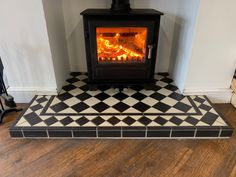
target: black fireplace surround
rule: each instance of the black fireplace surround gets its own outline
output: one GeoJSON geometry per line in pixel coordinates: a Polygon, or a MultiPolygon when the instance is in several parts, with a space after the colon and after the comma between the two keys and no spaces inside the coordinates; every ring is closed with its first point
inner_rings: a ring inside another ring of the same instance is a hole
{"type": "Polygon", "coordinates": [[[80,14],[83,15],[87,63],[88,75],[88,83],[91,90],[95,90],[98,85],[110,85],[119,86],[140,85],[151,86],[154,82],[154,74],[156,59],[159,34],[161,16],[164,13],[151,9],[131,9],[130,7],[129,0],[113,0],[112,3],[111,9],[87,9],[80,14]]]}

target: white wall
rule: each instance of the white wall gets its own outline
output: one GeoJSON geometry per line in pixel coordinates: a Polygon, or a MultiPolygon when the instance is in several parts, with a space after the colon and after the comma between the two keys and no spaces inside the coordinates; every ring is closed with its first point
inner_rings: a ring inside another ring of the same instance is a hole
{"type": "Polygon", "coordinates": [[[201,0],[199,13],[198,20],[196,28],[196,33],[194,38],[193,47],[186,80],[184,94],[206,94],[212,97],[214,102],[229,102],[231,94],[230,86],[233,76],[234,71],[236,67],[236,21],[235,23],[236,11],[235,9],[236,5],[236,0],[229,0],[225,1],[219,0],[201,0]]]}
{"type": "Polygon", "coordinates": [[[197,17],[199,9],[199,5],[200,1],[198,0],[177,0],[179,1],[178,6],[178,8],[176,12],[176,18],[174,28],[174,34],[172,46],[171,51],[171,58],[170,67],[169,71],[173,79],[180,90],[182,92],[183,92],[187,75],[188,67],[190,59],[192,48],[193,39],[195,31],[197,17]]]}
{"type": "Polygon", "coordinates": [[[69,61],[69,57],[67,48],[67,44],[65,30],[64,16],[62,8],[62,0],[43,0],[43,3],[46,20],[49,39],[52,56],[55,74],[57,83],[57,88],[59,92],[68,77],[70,72],[69,61]]]}
{"type": "MultiPolygon", "coordinates": [[[[100,1],[92,0],[63,0],[63,6],[65,19],[66,29],[66,33],[70,58],[70,65],[72,71],[87,71],[86,65],[86,61],[84,41],[83,30],[83,23],[82,18],[79,13],[88,8],[110,8],[111,0],[98,0],[100,1]]],[[[169,64],[171,59],[171,51],[173,39],[174,27],[176,19],[176,14],[178,9],[178,5],[180,0],[144,0],[146,1],[140,0],[131,0],[131,4],[132,8],[152,8],[157,9],[165,13],[162,19],[161,23],[160,40],[160,44],[158,52],[158,58],[156,72],[168,72],[169,68],[169,64]]]]}
{"type": "Polygon", "coordinates": [[[5,70],[10,88],[9,89],[10,92],[17,96],[17,102],[27,102],[34,94],[41,93],[45,94],[52,93],[56,93],[56,84],[50,48],[48,38],[43,8],[41,0],[1,0],[0,21],[1,26],[0,29],[0,55],[5,66],[5,70]]]}

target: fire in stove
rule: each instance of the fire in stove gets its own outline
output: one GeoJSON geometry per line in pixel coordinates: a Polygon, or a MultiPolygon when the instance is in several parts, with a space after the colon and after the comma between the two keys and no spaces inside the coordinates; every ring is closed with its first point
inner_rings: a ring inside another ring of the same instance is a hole
{"type": "Polygon", "coordinates": [[[102,27],[96,29],[97,37],[97,54],[98,62],[101,63],[144,63],[145,61],[146,48],[147,32],[147,28],[145,27],[124,27],[110,28],[102,27]]]}

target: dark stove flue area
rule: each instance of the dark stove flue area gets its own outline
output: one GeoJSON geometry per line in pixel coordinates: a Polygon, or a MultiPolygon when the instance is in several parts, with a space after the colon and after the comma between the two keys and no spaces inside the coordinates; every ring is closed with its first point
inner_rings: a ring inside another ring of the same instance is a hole
{"type": "Polygon", "coordinates": [[[163,13],[153,9],[131,9],[130,6],[129,0],[112,0],[111,9],[87,9],[80,14],[83,15],[87,63],[88,73],[88,83],[92,90],[96,89],[96,86],[101,85],[123,85],[121,86],[140,85],[149,86],[154,84],[154,73],[156,61],[160,24],[160,20],[163,13]]]}

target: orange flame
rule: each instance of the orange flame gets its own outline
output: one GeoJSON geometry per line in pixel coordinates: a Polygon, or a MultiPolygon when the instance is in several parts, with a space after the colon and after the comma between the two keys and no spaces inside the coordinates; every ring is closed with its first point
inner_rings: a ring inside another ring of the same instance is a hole
{"type": "Polygon", "coordinates": [[[135,29],[137,28],[124,28],[126,29],[118,28],[101,28],[97,29],[97,51],[98,61],[101,62],[124,62],[135,61],[144,62],[145,54],[146,39],[146,35],[147,31],[146,28],[142,28],[142,32],[139,27],[136,33],[135,29]],[[121,32],[116,32],[119,31],[121,32]]]}

